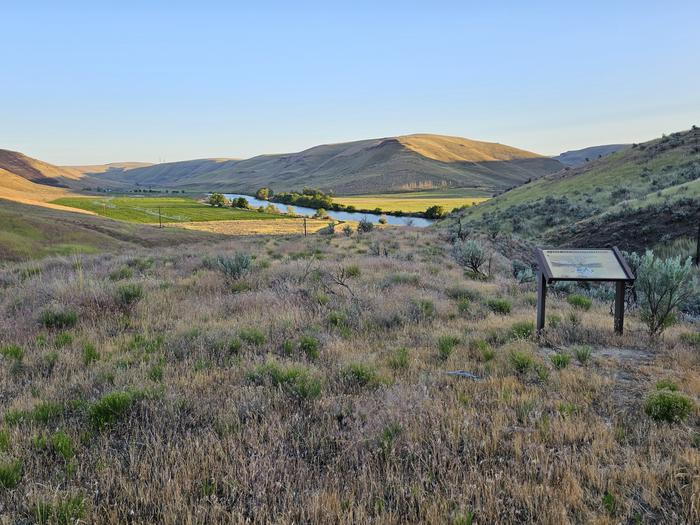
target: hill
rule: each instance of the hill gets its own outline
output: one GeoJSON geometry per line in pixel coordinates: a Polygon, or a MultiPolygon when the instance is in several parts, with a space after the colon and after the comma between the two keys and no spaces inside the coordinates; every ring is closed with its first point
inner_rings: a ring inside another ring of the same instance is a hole
{"type": "Polygon", "coordinates": [[[142,225],[107,219],[57,206],[53,209],[42,206],[31,206],[23,203],[0,199],[0,261],[33,259],[51,255],[131,250],[137,247],[162,247],[213,240],[221,237],[215,235],[174,228],[160,229],[152,226],[142,225]]]}
{"type": "Polygon", "coordinates": [[[608,156],[592,161],[578,168],[568,169],[539,179],[507,192],[487,202],[462,212],[459,216],[474,227],[505,231],[552,245],[603,246],[614,244],[628,248],[641,248],[691,235],[698,222],[698,206],[700,192],[700,129],[695,128],[621,150],[608,156]]]}
{"type": "Polygon", "coordinates": [[[341,195],[365,194],[437,188],[469,188],[482,193],[495,193],[561,169],[563,165],[553,159],[505,145],[437,135],[419,134],[317,146],[297,153],[256,156],[247,160],[225,159],[204,159],[160,164],[121,171],[110,170],[90,175],[105,182],[146,186],[179,188],[197,191],[224,191],[250,193],[264,186],[270,186],[276,191],[290,191],[311,187],[341,195]]]}
{"type": "Polygon", "coordinates": [[[568,167],[578,167],[592,160],[604,157],[611,154],[626,148],[630,147],[630,144],[612,144],[608,145],[594,146],[576,150],[567,151],[553,158],[568,167]]]}

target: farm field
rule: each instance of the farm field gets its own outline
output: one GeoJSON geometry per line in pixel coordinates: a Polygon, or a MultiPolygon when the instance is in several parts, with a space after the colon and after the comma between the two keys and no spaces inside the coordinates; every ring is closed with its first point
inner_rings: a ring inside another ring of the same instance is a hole
{"type": "Polygon", "coordinates": [[[270,220],[279,219],[284,216],[276,214],[262,213],[255,210],[244,210],[227,207],[216,208],[189,198],[177,197],[69,197],[55,200],[52,203],[64,206],[86,210],[105,217],[124,221],[155,224],[159,223],[159,209],[164,223],[192,222],[226,220],[270,220]]]}
{"type": "Polygon", "coordinates": [[[461,206],[471,206],[488,200],[489,196],[478,195],[479,191],[466,189],[451,189],[447,190],[438,190],[385,194],[349,196],[335,196],[333,201],[346,205],[352,205],[359,209],[371,209],[380,208],[384,211],[422,212],[431,206],[438,205],[445,207],[448,211],[461,206]]]}
{"type": "MultiPolygon", "coordinates": [[[[227,220],[205,221],[182,223],[171,223],[170,225],[180,228],[227,235],[301,235],[304,231],[303,218],[285,218],[277,220],[259,220],[255,218],[247,220],[227,220]]],[[[327,227],[331,221],[308,218],[306,226],[309,234],[314,233],[323,228],[327,227]]],[[[340,231],[345,224],[336,224],[336,231],[340,231]]],[[[355,229],[357,223],[350,223],[355,229]]]]}
{"type": "Polygon", "coordinates": [[[229,238],[210,245],[128,249],[119,254],[83,255],[4,265],[0,271],[0,508],[7,523],[530,523],[696,523],[700,520],[697,434],[700,358],[697,325],[681,318],[656,341],[648,340],[638,309],[627,312],[625,335],[614,335],[609,300],[579,288],[550,289],[547,328],[540,339],[534,333],[534,283],[512,278],[512,259],[526,256],[522,249],[475,238],[490,254],[488,278],[472,280],[452,255],[455,246],[434,231],[394,228],[353,234],[229,238]]]}

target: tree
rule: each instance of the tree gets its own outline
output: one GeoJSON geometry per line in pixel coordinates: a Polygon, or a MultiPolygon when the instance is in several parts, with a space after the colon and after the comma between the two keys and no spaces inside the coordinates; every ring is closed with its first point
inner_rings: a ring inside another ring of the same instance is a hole
{"type": "Polygon", "coordinates": [[[374,226],[372,222],[370,221],[365,217],[363,217],[359,222],[357,228],[358,233],[367,233],[373,230],[374,226]]]}
{"type": "Polygon", "coordinates": [[[321,218],[319,219],[327,218],[328,216],[328,212],[323,208],[318,208],[314,216],[316,218],[321,218]]]}
{"type": "Polygon", "coordinates": [[[693,296],[696,291],[696,284],[693,279],[691,257],[682,262],[680,256],[673,257],[664,260],[655,256],[649,249],[642,257],[635,253],[629,256],[631,264],[636,270],[635,292],[638,296],[642,319],[648,327],[649,335],[654,338],[659,337],[667,327],[671,326],[675,320],[675,311],[693,296]]]}
{"type": "Polygon", "coordinates": [[[208,202],[211,206],[218,207],[224,207],[228,201],[222,193],[217,193],[215,192],[210,195],[208,202]]]}
{"type": "Polygon", "coordinates": [[[470,241],[456,243],[453,250],[453,255],[459,264],[475,274],[485,276],[485,272],[482,272],[481,267],[487,262],[487,256],[483,247],[477,242],[473,240],[468,240],[470,241]]]}
{"type": "Polygon", "coordinates": [[[250,206],[248,200],[244,197],[239,197],[237,198],[232,200],[231,205],[232,207],[244,209],[248,209],[250,206]]]}
{"type": "Polygon", "coordinates": [[[442,206],[438,205],[435,205],[428,208],[425,212],[425,217],[431,219],[440,219],[445,217],[448,213],[446,209],[442,206]]]}
{"type": "Polygon", "coordinates": [[[256,194],[256,198],[260,200],[267,200],[273,196],[273,193],[271,189],[266,187],[264,187],[257,190],[256,194]]]}

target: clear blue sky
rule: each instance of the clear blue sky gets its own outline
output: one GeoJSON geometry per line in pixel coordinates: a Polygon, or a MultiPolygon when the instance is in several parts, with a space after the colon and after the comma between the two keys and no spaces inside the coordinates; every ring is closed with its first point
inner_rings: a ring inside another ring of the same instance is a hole
{"type": "Polygon", "coordinates": [[[547,154],[601,143],[642,141],[700,123],[700,2],[497,2],[394,2],[344,2],[341,8],[330,2],[190,2],[30,2],[2,2],[0,41],[0,148],[15,149],[59,165],[131,160],[166,161],[205,157],[246,157],[262,153],[296,151],[316,144],[419,132],[447,134],[504,143],[547,154]]]}

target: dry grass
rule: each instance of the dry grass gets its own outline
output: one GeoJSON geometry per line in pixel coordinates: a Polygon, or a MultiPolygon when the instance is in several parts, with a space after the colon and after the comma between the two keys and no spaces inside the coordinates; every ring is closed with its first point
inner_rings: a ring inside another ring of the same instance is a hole
{"type": "Polygon", "coordinates": [[[426,157],[443,162],[490,162],[543,157],[541,155],[502,144],[477,141],[459,137],[425,134],[416,134],[398,137],[399,141],[408,148],[426,157]]]}
{"type": "MultiPolygon", "coordinates": [[[[303,219],[277,219],[273,221],[269,220],[243,220],[199,222],[173,223],[172,226],[189,229],[228,235],[278,235],[299,234],[303,233],[304,229],[303,219]]],[[[307,219],[307,233],[314,233],[323,228],[327,227],[330,221],[325,220],[307,219]]],[[[338,232],[343,225],[336,225],[338,232]]]]}
{"type": "Polygon", "coordinates": [[[565,300],[552,296],[548,310],[563,320],[546,334],[549,346],[509,337],[513,323],[534,320],[531,285],[518,285],[507,277],[507,260],[497,256],[498,276],[491,282],[467,281],[434,232],[387,229],[359,237],[239,237],[204,250],[191,247],[113,255],[55,258],[28,265],[9,266],[0,273],[0,347],[19,345],[24,357],[0,357],[0,467],[21,461],[21,479],[12,488],[0,488],[2,523],[30,522],[59,508],[90,523],[311,523],[471,523],[574,523],[691,523],[700,520],[700,491],[697,408],[686,424],[656,424],[643,414],[643,399],[659,379],[672,379],[683,393],[697,400],[700,391],[698,351],[682,343],[680,334],[698,328],[682,325],[673,329],[662,344],[649,347],[634,313],[623,337],[613,336],[609,305],[597,303],[573,322],[565,300]],[[211,260],[212,255],[244,251],[255,255],[252,270],[236,281],[226,281],[211,260]],[[591,362],[554,370],[548,355],[583,344],[593,346],[591,362]],[[46,310],[77,313],[75,326],[43,327],[39,317],[46,310]],[[111,392],[123,392],[113,423],[99,426],[107,402],[96,404],[111,392]],[[514,306],[510,315],[495,315],[485,301],[505,297],[514,306]],[[512,355],[530,356],[533,368],[517,373],[512,355]],[[124,284],[140,286],[143,298],[125,302],[124,284]],[[445,371],[467,369],[482,378],[478,381],[446,375],[445,371]],[[439,355],[440,337],[457,343],[447,357],[439,355]],[[72,446],[67,448],[59,431],[67,435],[72,446]]]}

